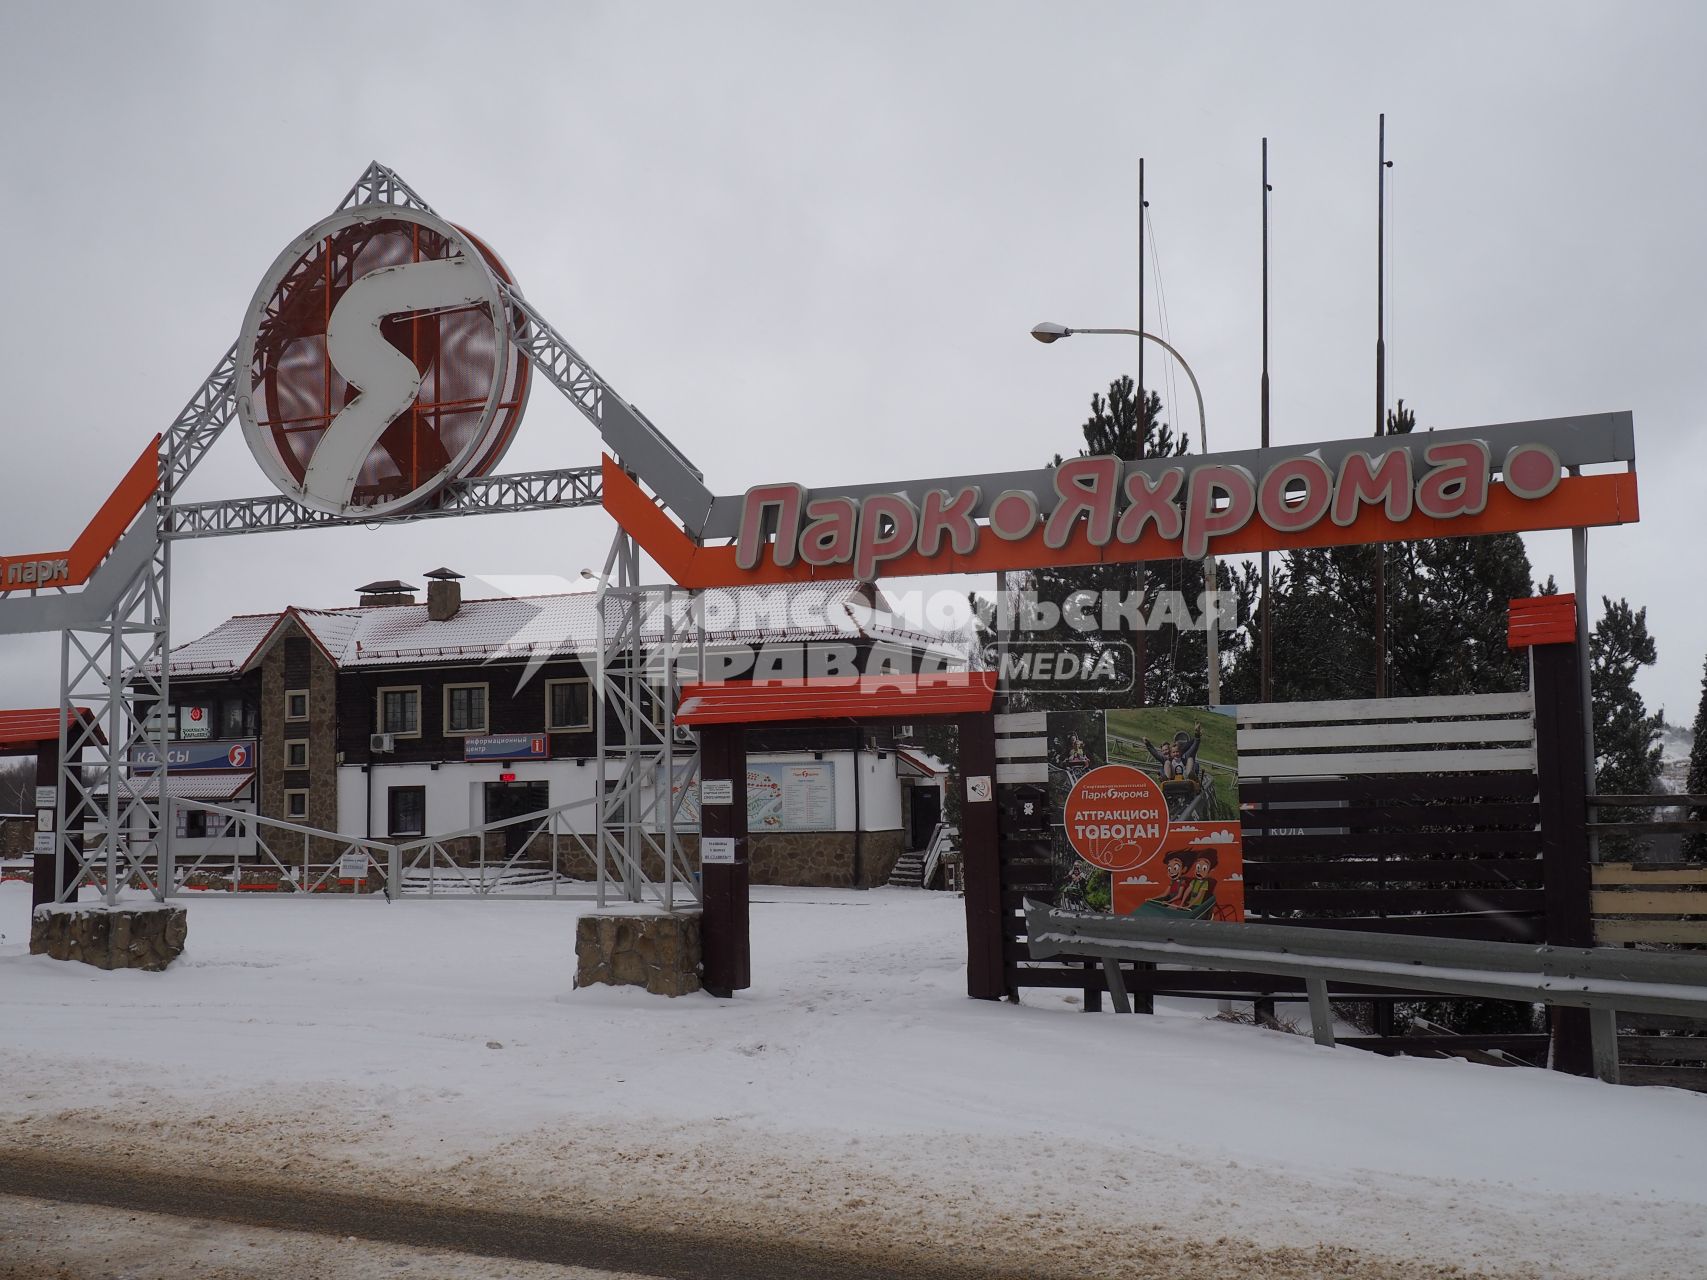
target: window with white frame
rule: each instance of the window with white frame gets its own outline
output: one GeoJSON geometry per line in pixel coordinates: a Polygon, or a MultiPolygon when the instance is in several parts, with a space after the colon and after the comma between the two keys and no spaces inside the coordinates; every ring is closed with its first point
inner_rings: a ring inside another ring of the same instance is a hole
{"type": "Polygon", "coordinates": [[[284,793],[286,818],[302,819],[307,817],[308,809],[308,790],[286,790],[284,793]]]}
{"type": "Polygon", "coordinates": [[[404,687],[382,687],[377,692],[376,720],[378,732],[399,737],[419,737],[421,733],[420,716],[421,690],[419,686],[404,687]]]}
{"type": "Polygon", "coordinates": [[[298,739],[285,741],[285,768],[292,770],[303,770],[309,768],[309,739],[298,739]]]}
{"type": "Polygon", "coordinates": [[[592,722],[591,684],[587,678],[548,680],[545,685],[546,727],[548,731],[573,731],[590,729],[592,722]]]}
{"type": "Polygon", "coordinates": [[[488,733],[488,685],[482,684],[448,684],[444,691],[444,734],[449,735],[477,735],[488,733]]]}
{"type": "Polygon", "coordinates": [[[305,689],[285,691],[285,721],[306,721],[309,717],[309,691],[305,689]]]}

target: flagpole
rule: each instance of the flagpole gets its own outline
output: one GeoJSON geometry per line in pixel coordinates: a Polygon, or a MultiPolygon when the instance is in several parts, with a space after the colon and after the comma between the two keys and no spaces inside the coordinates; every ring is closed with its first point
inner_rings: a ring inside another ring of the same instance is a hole
{"type": "MultiPolygon", "coordinates": [[[[1267,137],[1262,138],[1262,282],[1261,305],[1262,331],[1262,361],[1260,402],[1261,447],[1267,449],[1270,445],[1269,303],[1269,194],[1267,137]]],[[[1260,699],[1265,703],[1273,697],[1271,587],[1270,553],[1266,550],[1261,553],[1261,581],[1260,622],[1261,634],[1260,699]]]]}
{"type": "MultiPolygon", "coordinates": [[[[1376,354],[1376,437],[1386,434],[1385,344],[1384,340],[1385,174],[1389,165],[1385,153],[1385,116],[1383,112],[1379,117],[1378,177],[1377,333],[1376,354]]],[[[1376,668],[1375,675],[1375,697],[1386,698],[1389,692],[1386,584],[1386,544],[1378,544],[1374,591],[1376,668]]]]}

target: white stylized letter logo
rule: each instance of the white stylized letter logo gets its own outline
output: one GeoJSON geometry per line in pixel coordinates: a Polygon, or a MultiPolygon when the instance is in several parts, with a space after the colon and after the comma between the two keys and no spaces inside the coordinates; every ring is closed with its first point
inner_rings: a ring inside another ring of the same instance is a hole
{"type": "Polygon", "coordinates": [[[287,495],[319,511],[368,518],[407,511],[458,478],[490,471],[509,443],[527,396],[527,365],[508,337],[500,277],[507,280],[502,264],[478,241],[430,214],[384,205],[348,211],[321,222],[284,251],[255,293],[239,347],[238,410],[250,448],[269,477],[287,495]]]}

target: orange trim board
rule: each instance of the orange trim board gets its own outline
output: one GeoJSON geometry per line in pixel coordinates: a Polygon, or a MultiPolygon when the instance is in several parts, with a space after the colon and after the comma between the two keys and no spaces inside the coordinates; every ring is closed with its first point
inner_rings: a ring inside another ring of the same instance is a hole
{"type": "Polygon", "coordinates": [[[85,584],[98,565],[108,555],[158,488],[158,453],[161,437],[157,435],[150,441],[68,551],[0,557],[0,593],[72,586],[85,584]]]}
{"type": "MultiPolygon", "coordinates": [[[[1352,525],[1343,528],[1326,520],[1298,534],[1280,533],[1255,518],[1239,530],[1211,539],[1210,550],[1216,555],[1622,524],[1638,520],[1637,479],[1633,471],[1561,478],[1553,491],[1541,499],[1522,499],[1500,485],[1491,486],[1482,513],[1443,520],[1414,512],[1405,520],[1391,521],[1380,507],[1364,507],[1352,525]]],[[[737,567],[733,546],[701,547],[607,454],[603,459],[603,506],[678,585],[692,589],[849,578],[848,565],[814,567],[799,561],[785,567],[766,562],[748,571],[737,567]]],[[[976,547],[968,556],[947,553],[929,558],[913,551],[880,563],[880,576],[897,577],[1181,558],[1180,540],[1159,537],[1152,529],[1135,543],[1092,546],[1081,529],[1063,548],[1046,547],[1041,526],[1025,538],[1007,542],[983,530],[976,547]]]]}
{"type": "Polygon", "coordinates": [[[1577,604],[1574,593],[1550,596],[1515,599],[1508,603],[1508,647],[1517,649],[1546,644],[1572,643],[1577,640],[1577,604]]]}

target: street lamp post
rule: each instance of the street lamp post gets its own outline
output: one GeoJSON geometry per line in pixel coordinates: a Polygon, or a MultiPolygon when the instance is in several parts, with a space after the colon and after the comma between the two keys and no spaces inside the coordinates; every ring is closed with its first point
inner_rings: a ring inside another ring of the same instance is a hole
{"type": "MultiPolygon", "coordinates": [[[[1072,328],[1052,322],[1042,322],[1032,327],[1031,334],[1039,342],[1050,344],[1075,334],[1108,334],[1132,337],[1156,343],[1173,358],[1186,373],[1194,394],[1199,420],[1200,449],[1207,454],[1206,418],[1201,387],[1189,364],[1174,346],[1154,334],[1126,328],[1072,328]]],[[[1211,553],[1204,558],[1206,581],[1205,599],[1207,630],[1207,684],[1209,705],[1220,705],[1220,687],[1217,595],[1218,591],[1218,567],[1216,555],[1211,553]]]]}

